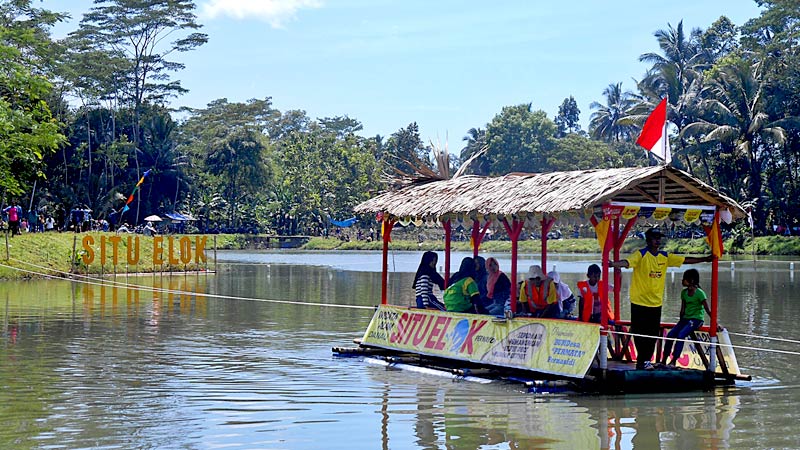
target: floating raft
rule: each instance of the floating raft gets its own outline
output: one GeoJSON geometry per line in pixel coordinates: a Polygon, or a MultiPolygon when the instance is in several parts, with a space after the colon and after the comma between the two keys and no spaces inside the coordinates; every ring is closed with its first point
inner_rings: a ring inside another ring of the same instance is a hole
{"type": "Polygon", "coordinates": [[[433,358],[420,355],[360,345],[356,347],[336,347],[332,349],[334,356],[363,358],[368,362],[379,361],[389,369],[407,370],[446,377],[464,381],[484,383],[488,381],[506,382],[523,384],[532,393],[561,393],[610,394],[683,392],[703,390],[708,391],[718,386],[731,385],[737,380],[750,380],[749,376],[730,377],[704,370],[667,367],[658,365],[652,370],[637,370],[634,363],[610,361],[607,369],[592,368],[583,379],[563,379],[532,371],[518,370],[502,367],[474,364],[440,358],[433,358]]]}

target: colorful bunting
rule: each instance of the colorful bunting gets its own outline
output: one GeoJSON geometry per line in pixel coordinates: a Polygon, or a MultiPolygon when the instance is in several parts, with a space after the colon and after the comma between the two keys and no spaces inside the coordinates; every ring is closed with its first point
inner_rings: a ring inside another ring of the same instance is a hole
{"type": "Polygon", "coordinates": [[[663,220],[667,218],[672,210],[672,208],[666,207],[657,207],[653,213],[653,219],[658,220],[663,220]]]}
{"type": "Polygon", "coordinates": [[[626,206],[623,210],[621,214],[621,217],[627,220],[629,220],[635,217],[636,217],[640,210],[640,206],[626,206]]]}
{"type": "Polygon", "coordinates": [[[690,223],[697,221],[701,214],[702,210],[698,209],[688,209],[684,214],[683,218],[685,222],[690,223]]]}
{"type": "Polygon", "coordinates": [[[144,182],[146,177],[151,173],[152,169],[151,169],[144,172],[142,176],[135,186],[128,198],[125,205],[120,213],[120,216],[130,209],[129,204],[133,201],[135,193],[144,182]]]}

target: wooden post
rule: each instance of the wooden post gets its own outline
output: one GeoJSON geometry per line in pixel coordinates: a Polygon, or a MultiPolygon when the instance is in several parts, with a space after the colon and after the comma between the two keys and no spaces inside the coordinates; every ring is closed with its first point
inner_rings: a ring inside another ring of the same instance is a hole
{"type": "Polygon", "coordinates": [[[70,272],[72,273],[75,267],[76,263],[75,259],[76,253],[77,234],[73,236],[73,242],[71,259],[71,263],[70,272]]]}
{"type": "Polygon", "coordinates": [[[217,237],[218,236],[214,235],[214,270],[216,274],[218,272],[217,259],[217,237]]]}
{"type": "MultiPolygon", "coordinates": [[[[711,338],[709,365],[708,369],[713,372],[716,370],[716,344],[718,340],[717,334],[718,320],[718,271],[719,259],[715,255],[712,261],[711,298],[711,320],[709,333],[711,338]]],[[[709,239],[712,243],[714,239],[721,238],[720,236],[711,236],[711,233],[719,233],[719,208],[718,208],[714,215],[712,226],[709,231],[709,239]]],[[[712,255],[713,253],[713,244],[712,246],[712,255]]]]}
{"type": "Polygon", "coordinates": [[[445,286],[449,285],[448,284],[450,271],[451,253],[451,246],[452,224],[450,217],[442,220],[442,222],[445,234],[445,256],[444,277],[443,275],[445,286]]]}
{"type": "MultiPolygon", "coordinates": [[[[608,304],[609,300],[608,295],[608,288],[599,290],[601,305],[601,319],[600,340],[599,361],[601,370],[605,371],[607,368],[608,341],[607,337],[608,333],[608,304]]],[[[616,240],[618,220],[612,220],[610,224],[602,252],[602,274],[603,286],[608,286],[609,278],[608,272],[610,265],[609,259],[616,240]]]]}
{"type": "Polygon", "coordinates": [[[517,297],[518,290],[517,283],[517,274],[518,240],[524,224],[524,220],[513,219],[511,224],[508,223],[507,218],[503,218],[502,222],[511,241],[511,291],[510,300],[512,313],[516,311],[517,297]]]}
{"type": "Polygon", "coordinates": [[[541,220],[542,238],[542,249],[541,258],[542,270],[546,275],[547,271],[547,241],[548,239],[547,235],[551,229],[555,221],[555,217],[544,215],[541,220]]]}
{"type": "MultiPolygon", "coordinates": [[[[7,229],[11,227],[9,226],[8,225],[6,231],[5,235],[6,253],[6,260],[7,262],[10,258],[9,248],[8,235],[9,230],[7,229]]],[[[73,253],[74,255],[74,250],[73,253]]]]}
{"type": "Polygon", "coordinates": [[[386,216],[383,220],[382,233],[383,246],[382,257],[382,276],[381,299],[381,304],[384,305],[388,303],[387,289],[388,285],[388,250],[391,232],[394,222],[386,216]]]}
{"type": "Polygon", "coordinates": [[[477,219],[473,219],[473,228],[471,233],[473,246],[473,258],[477,257],[479,253],[479,249],[486,232],[491,223],[488,219],[481,230],[480,223],[477,219]]]}

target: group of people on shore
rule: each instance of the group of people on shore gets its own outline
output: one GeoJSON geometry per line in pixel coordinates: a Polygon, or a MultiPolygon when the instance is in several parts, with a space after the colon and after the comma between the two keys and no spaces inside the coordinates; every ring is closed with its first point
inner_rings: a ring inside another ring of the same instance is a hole
{"type": "MultiPolygon", "coordinates": [[[[499,263],[495,258],[467,257],[462,260],[458,271],[449,278],[447,286],[435,269],[439,258],[435,252],[427,251],[423,255],[413,283],[417,308],[428,308],[454,312],[503,315],[511,311],[510,296],[512,287],[509,277],[500,270],[499,263]],[[433,293],[433,286],[438,286],[442,293],[441,302],[433,293]]],[[[661,313],[667,268],[712,261],[713,256],[687,257],[660,251],[662,233],[654,228],[645,233],[646,247],[632,253],[628,258],[612,262],[612,267],[633,269],[630,289],[631,311],[631,333],[640,337],[634,339],[637,352],[637,369],[651,370],[656,337],[661,333],[661,313]]],[[[614,289],[601,281],[601,268],[593,263],[588,267],[585,280],[578,281],[579,298],[577,315],[572,315],[576,300],[569,286],[561,281],[558,272],[552,271],[545,275],[540,265],[531,265],[524,280],[518,284],[518,306],[515,315],[543,318],[572,319],[600,323],[602,312],[601,292],[614,289]]],[[[660,363],[674,366],[683,349],[683,340],[702,325],[706,314],[711,315],[705,292],[700,287],[699,271],[690,268],[683,274],[682,283],[680,320],[668,333],[665,346],[660,363]]],[[[616,318],[609,303],[607,309],[609,323],[613,324],[616,318]]]]}
{"type": "Polygon", "coordinates": [[[19,235],[23,232],[38,232],[53,231],[55,227],[55,222],[52,216],[39,213],[31,210],[26,214],[19,204],[12,204],[2,209],[2,216],[0,219],[0,225],[4,231],[7,229],[12,236],[19,235]]]}

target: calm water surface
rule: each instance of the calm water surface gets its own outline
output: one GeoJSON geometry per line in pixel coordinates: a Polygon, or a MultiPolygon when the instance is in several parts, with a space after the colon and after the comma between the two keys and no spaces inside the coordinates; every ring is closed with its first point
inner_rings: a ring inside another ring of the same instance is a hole
{"type": "MultiPolygon", "coordinates": [[[[331,346],[348,346],[362,333],[380,296],[380,253],[229,252],[222,255],[217,276],[117,277],[117,282],[144,286],[141,290],[64,281],[0,282],[0,312],[3,321],[0,355],[0,448],[362,449],[657,448],[799,448],[800,388],[797,360],[800,344],[733,335],[736,345],[788,351],[783,354],[742,348],[736,353],[742,371],[753,376],[753,381],[706,393],[611,396],[526,394],[520,386],[506,383],[479,384],[384,368],[355,359],[331,357],[331,346]],[[211,293],[222,297],[205,297],[194,293],[211,293]]],[[[730,262],[722,262],[720,322],[733,333],[799,340],[800,292],[787,261],[741,261],[730,271],[730,262]]],[[[398,252],[390,255],[390,296],[397,304],[411,304],[413,293],[409,287],[421,254],[398,252]]],[[[585,256],[550,255],[566,282],[573,286],[591,261],[585,256]]],[[[667,298],[678,299],[681,271],[669,278],[667,298]]],[[[676,317],[680,306],[673,300],[664,308],[664,318],[676,317]]],[[[521,272],[537,260],[532,255],[521,263],[521,272]]],[[[700,266],[702,279],[709,280],[709,267],[700,266]]],[[[501,258],[501,266],[508,271],[509,260],[501,258]]],[[[454,267],[463,255],[454,255],[454,267]]]]}

